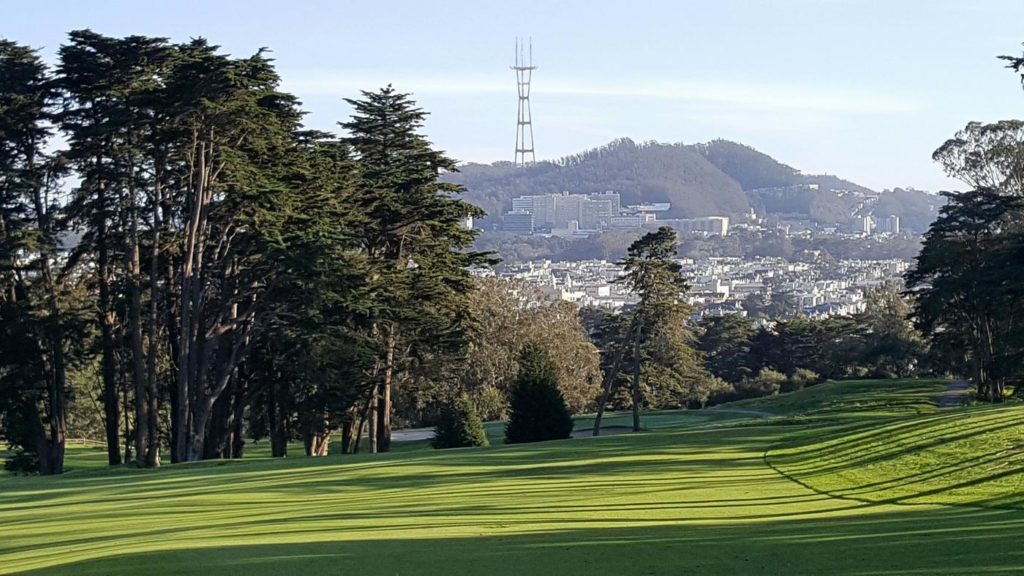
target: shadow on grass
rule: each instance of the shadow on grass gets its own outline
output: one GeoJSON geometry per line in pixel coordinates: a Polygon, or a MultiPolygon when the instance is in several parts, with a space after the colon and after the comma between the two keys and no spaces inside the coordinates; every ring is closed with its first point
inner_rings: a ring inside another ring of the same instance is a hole
{"type": "MultiPolygon", "coordinates": [[[[848,425],[798,432],[768,451],[765,459],[768,464],[787,477],[821,493],[861,501],[895,503],[942,495],[988,483],[1024,476],[1024,459],[1019,445],[1002,451],[998,443],[1024,433],[1020,411],[979,410],[971,412],[951,412],[866,426],[848,425]]],[[[945,504],[1004,507],[1020,507],[1022,499],[1009,484],[1000,496],[980,491],[970,498],[940,499],[945,504]]]]}
{"type": "MultiPolygon", "coordinates": [[[[218,546],[215,541],[197,542],[196,547],[97,559],[24,573],[35,575],[49,574],[127,576],[243,574],[249,576],[288,574],[431,575],[480,574],[492,576],[507,574],[696,574],[705,575],[734,574],[842,574],[863,576],[1001,574],[1019,574],[1024,561],[1024,548],[1011,545],[1024,539],[1024,514],[1017,512],[939,508],[909,508],[902,511],[864,512],[855,516],[750,522],[661,524],[636,527],[584,527],[576,529],[498,534],[505,526],[464,526],[460,536],[403,540],[400,530],[390,539],[352,539],[356,534],[309,530],[304,543],[233,546],[218,546]]],[[[255,537],[273,538],[272,532],[255,537]]]]}

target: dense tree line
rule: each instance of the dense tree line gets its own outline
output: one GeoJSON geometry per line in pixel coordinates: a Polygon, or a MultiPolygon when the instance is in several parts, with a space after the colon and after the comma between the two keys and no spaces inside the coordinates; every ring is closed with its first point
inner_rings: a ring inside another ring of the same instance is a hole
{"type": "Polygon", "coordinates": [[[763,314],[759,319],[733,314],[705,317],[698,324],[697,347],[708,371],[728,384],[728,388],[718,389],[714,401],[720,401],[787,391],[824,380],[861,377],[884,378],[911,377],[934,369],[927,345],[910,321],[911,302],[894,287],[882,287],[867,291],[865,313],[816,320],[785,312],[786,305],[773,299],[766,300],[763,314]]]}
{"type": "Polygon", "coordinates": [[[72,384],[97,379],[109,462],[156,466],[164,446],[174,462],[241,455],[246,435],[269,435],[276,455],[283,455],[289,440],[303,437],[310,454],[324,454],[331,430],[343,430],[343,449],[355,449],[363,421],[373,450],[388,450],[395,394],[407,382],[435,378],[441,366],[465,353],[472,279],[467,269],[490,261],[487,255],[467,250],[475,236],[463,221],[482,212],[458,198],[462,188],[439,182],[439,175],[456,167],[419,133],[425,115],[408,96],[388,88],[349,101],[354,111],[342,137],[304,129],[299,101],[279,88],[280,79],[264,51],[242,59],[226,55],[203,39],[182,43],[137,36],[112,38],[84,30],[72,32],[51,70],[31,48],[0,41],[0,422],[6,441],[17,447],[18,465],[48,473],[61,473],[70,412],[93,399],[72,384]]]}
{"type": "MultiPolygon", "coordinates": [[[[1017,394],[1024,394],[1024,362],[1024,340],[1021,329],[1024,313],[1020,303],[1024,295],[1024,276],[1021,272],[1024,261],[1024,123],[1017,120],[1006,120],[988,124],[972,122],[937,149],[933,156],[950,176],[965,182],[970,188],[968,192],[944,194],[949,201],[925,236],[922,250],[915,267],[907,276],[908,285],[916,298],[915,319],[950,370],[969,377],[975,385],[977,398],[998,402],[1005,398],[1008,384],[1014,386],[1017,394]]],[[[1010,68],[1024,76],[1024,58],[1004,57],[1010,68]]]]}
{"type": "Polygon", "coordinates": [[[640,427],[639,412],[645,409],[700,408],[723,401],[787,392],[830,379],[857,378],[902,378],[946,369],[934,360],[925,341],[911,322],[912,301],[895,286],[883,286],[866,291],[866,310],[860,314],[822,319],[805,318],[787,294],[754,295],[743,305],[750,313],[707,316],[697,320],[685,297],[689,288],[676,258],[676,236],[670,228],[662,228],[635,241],[622,263],[626,271],[622,279],[641,300],[618,315],[585,309],[583,319],[600,351],[605,379],[594,430],[599,428],[603,409],[633,409],[635,429],[640,427]]]}

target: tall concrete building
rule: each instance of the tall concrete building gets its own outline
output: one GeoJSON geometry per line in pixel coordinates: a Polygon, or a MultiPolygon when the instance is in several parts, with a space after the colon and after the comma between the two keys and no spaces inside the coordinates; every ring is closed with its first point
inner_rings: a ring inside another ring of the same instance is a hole
{"type": "Polygon", "coordinates": [[[724,216],[711,216],[689,219],[678,219],[654,220],[645,224],[650,227],[657,226],[668,226],[682,233],[690,234],[695,233],[701,233],[709,235],[727,236],[729,229],[729,218],[724,216]]]}
{"type": "Polygon", "coordinates": [[[591,230],[598,230],[610,227],[611,219],[621,214],[621,202],[619,193],[608,191],[601,193],[585,195],[566,192],[558,194],[520,196],[512,199],[512,212],[527,212],[534,215],[534,229],[567,229],[570,222],[577,222],[580,229],[591,230]]]}
{"type": "Polygon", "coordinates": [[[516,234],[528,235],[533,234],[535,227],[535,219],[533,214],[525,211],[512,211],[505,214],[503,220],[503,227],[504,231],[516,234]]]}
{"type": "Polygon", "coordinates": [[[890,215],[878,221],[877,232],[881,233],[898,234],[900,233],[900,218],[896,215],[890,215]]]}

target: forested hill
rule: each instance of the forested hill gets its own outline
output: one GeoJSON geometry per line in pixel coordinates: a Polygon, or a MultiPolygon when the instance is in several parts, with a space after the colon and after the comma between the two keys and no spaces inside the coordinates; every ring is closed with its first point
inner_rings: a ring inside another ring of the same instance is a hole
{"type": "Polygon", "coordinates": [[[691,146],[709,162],[740,184],[743,190],[788,187],[809,184],[817,184],[820,189],[846,190],[864,193],[873,192],[868,188],[832,175],[809,175],[776,160],[770,156],[744,144],[721,139],[691,146]]]}
{"type": "MultiPolygon", "coordinates": [[[[645,202],[669,202],[673,207],[667,217],[692,217],[714,215],[734,216],[746,213],[753,207],[757,213],[815,221],[825,226],[846,224],[853,212],[863,205],[862,199],[848,195],[875,195],[871,189],[835,176],[806,174],[746,145],[723,140],[691,145],[635,142],[621,138],[605,146],[550,162],[541,162],[526,168],[516,168],[509,162],[462,165],[459,173],[449,174],[447,180],[465,185],[469,192],[465,198],[484,209],[495,221],[510,208],[511,198],[526,194],[573,193],[620,192],[623,205],[645,202]]],[[[883,193],[879,198],[879,215],[898,214],[910,229],[923,230],[935,217],[936,197],[920,191],[899,190],[897,195],[883,193]]]]}
{"type": "Polygon", "coordinates": [[[516,169],[507,161],[491,165],[471,164],[460,167],[461,172],[451,176],[451,180],[465,185],[470,192],[465,199],[482,207],[491,215],[499,215],[508,210],[511,198],[525,194],[544,194],[568,191],[575,193],[596,193],[612,190],[620,193],[623,206],[644,202],[670,202],[673,207],[668,217],[691,217],[708,215],[745,213],[750,207],[741,185],[707,161],[697,150],[689,146],[649,143],[637,144],[628,139],[620,139],[605,146],[552,162],[542,162],[524,169],[516,169]]]}

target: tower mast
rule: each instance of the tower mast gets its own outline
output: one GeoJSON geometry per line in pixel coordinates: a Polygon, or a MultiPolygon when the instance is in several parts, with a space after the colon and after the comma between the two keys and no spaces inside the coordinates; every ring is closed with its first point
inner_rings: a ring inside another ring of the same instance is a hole
{"type": "Polygon", "coordinates": [[[515,53],[515,64],[510,68],[516,72],[518,95],[518,108],[516,142],[514,161],[514,165],[521,167],[535,163],[534,141],[530,100],[530,93],[532,73],[537,67],[532,64],[532,37],[529,41],[528,48],[528,60],[524,52],[525,47],[517,37],[515,53]]]}

